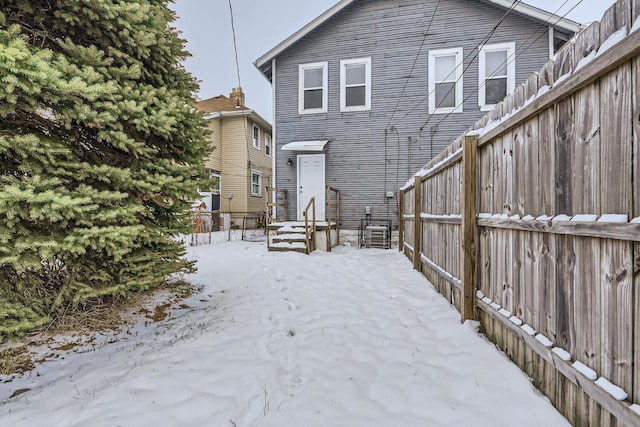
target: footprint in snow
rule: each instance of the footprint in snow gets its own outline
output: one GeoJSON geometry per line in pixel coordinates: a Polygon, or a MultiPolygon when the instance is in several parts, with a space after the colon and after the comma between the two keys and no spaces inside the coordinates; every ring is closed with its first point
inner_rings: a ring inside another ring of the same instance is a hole
{"type": "Polygon", "coordinates": [[[270,360],[274,357],[271,352],[267,347],[264,341],[260,339],[252,345],[252,351],[255,356],[262,360],[270,360]]]}
{"type": "Polygon", "coordinates": [[[251,426],[256,425],[259,420],[264,417],[265,411],[269,409],[265,407],[265,392],[264,386],[259,383],[258,378],[254,375],[246,375],[239,379],[239,384],[236,391],[236,406],[240,414],[232,419],[238,427],[243,426],[251,426]]]}
{"type": "Polygon", "coordinates": [[[290,311],[295,311],[299,309],[300,307],[293,299],[289,297],[285,297],[284,300],[287,303],[289,312],[290,311]]]}
{"type": "Polygon", "coordinates": [[[265,325],[269,325],[273,323],[273,315],[271,311],[269,310],[263,310],[261,315],[262,323],[265,325]]]}
{"type": "Polygon", "coordinates": [[[306,389],[313,379],[314,373],[314,369],[302,367],[304,368],[297,369],[293,372],[280,375],[278,379],[278,383],[283,393],[289,396],[296,396],[306,389]]]}

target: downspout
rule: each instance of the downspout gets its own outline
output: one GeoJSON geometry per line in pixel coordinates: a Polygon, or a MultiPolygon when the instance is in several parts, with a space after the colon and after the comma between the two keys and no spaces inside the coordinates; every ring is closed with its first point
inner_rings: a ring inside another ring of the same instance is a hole
{"type": "Polygon", "coordinates": [[[439,129],[439,125],[435,125],[430,128],[430,157],[432,160],[434,156],[433,152],[434,146],[434,139],[435,133],[437,133],[439,129]]]}
{"type": "MultiPolygon", "coordinates": [[[[272,60],[272,76],[271,80],[272,90],[272,136],[272,184],[271,182],[272,187],[278,188],[277,184],[276,171],[277,142],[276,135],[276,60],[274,56],[272,60]]],[[[271,192],[272,203],[277,203],[277,193],[271,192]]],[[[277,207],[272,205],[272,217],[275,218],[277,214],[277,207]]]]}
{"type": "MultiPolygon", "coordinates": [[[[384,193],[386,196],[387,188],[387,179],[388,181],[387,172],[387,140],[388,130],[389,129],[385,128],[384,133],[384,193]]],[[[385,195],[384,200],[387,206],[386,205],[387,219],[388,217],[388,200],[387,202],[386,197],[385,195]]]]}
{"type": "MultiPolygon", "coordinates": [[[[384,132],[384,189],[385,195],[387,192],[387,129],[385,129],[384,132]]],[[[389,214],[387,208],[387,215],[389,214]]]]}
{"type": "MultiPolygon", "coordinates": [[[[408,160],[407,165],[407,177],[411,176],[412,169],[411,168],[412,154],[411,145],[412,141],[412,137],[410,136],[408,137],[407,148],[407,156],[408,160]]],[[[399,183],[396,183],[396,186],[399,187],[399,183]]]]}

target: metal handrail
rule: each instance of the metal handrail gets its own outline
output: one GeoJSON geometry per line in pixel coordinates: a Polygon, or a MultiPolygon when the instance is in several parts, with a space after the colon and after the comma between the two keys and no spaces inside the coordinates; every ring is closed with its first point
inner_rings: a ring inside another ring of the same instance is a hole
{"type": "Polygon", "coordinates": [[[312,245],[309,227],[309,222],[308,213],[310,206],[312,209],[312,213],[313,217],[312,224],[313,235],[313,239],[315,239],[316,227],[316,216],[315,201],[315,197],[312,197],[303,212],[304,219],[305,225],[305,232],[306,240],[305,238],[306,250],[306,254],[309,254],[312,250],[312,245]]]}

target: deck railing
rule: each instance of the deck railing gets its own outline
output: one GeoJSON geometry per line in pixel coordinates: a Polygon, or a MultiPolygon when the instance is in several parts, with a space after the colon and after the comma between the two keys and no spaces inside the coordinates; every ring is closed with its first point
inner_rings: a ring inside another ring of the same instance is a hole
{"type": "Polygon", "coordinates": [[[266,205],[267,209],[267,225],[274,222],[287,221],[287,190],[281,189],[274,187],[266,186],[267,197],[267,201],[266,205]],[[282,216],[279,216],[278,211],[281,210],[282,216]]]}
{"type": "MultiPolygon", "coordinates": [[[[326,205],[325,214],[329,229],[328,239],[330,239],[330,232],[332,223],[335,223],[336,235],[336,245],[339,245],[339,238],[340,216],[340,191],[337,189],[330,186],[326,186],[326,205]]],[[[330,242],[327,246],[330,251],[331,246],[332,246],[330,242]]]]}
{"type": "Polygon", "coordinates": [[[306,253],[308,254],[315,249],[314,238],[315,240],[316,226],[316,216],[315,201],[315,197],[312,197],[303,212],[304,217],[305,229],[305,237],[306,253]],[[312,219],[312,224],[310,229],[309,225],[309,210],[311,207],[312,219]]]}

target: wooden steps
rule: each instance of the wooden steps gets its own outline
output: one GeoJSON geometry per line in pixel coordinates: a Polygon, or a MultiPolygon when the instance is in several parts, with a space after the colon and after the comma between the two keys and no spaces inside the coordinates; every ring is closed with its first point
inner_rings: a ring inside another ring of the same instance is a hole
{"type": "Polygon", "coordinates": [[[308,254],[315,250],[317,246],[327,251],[339,244],[340,190],[326,185],[325,203],[326,207],[324,219],[319,219],[316,215],[316,196],[312,197],[302,213],[303,221],[287,221],[287,190],[266,186],[267,198],[266,210],[267,218],[267,246],[269,251],[296,251],[308,254]]]}
{"type": "Polygon", "coordinates": [[[309,247],[309,252],[314,250],[313,235],[311,230],[309,234],[309,243],[307,246],[307,233],[305,227],[301,226],[297,223],[275,223],[268,226],[268,245],[269,251],[294,251],[303,253],[307,253],[309,247]]]}

